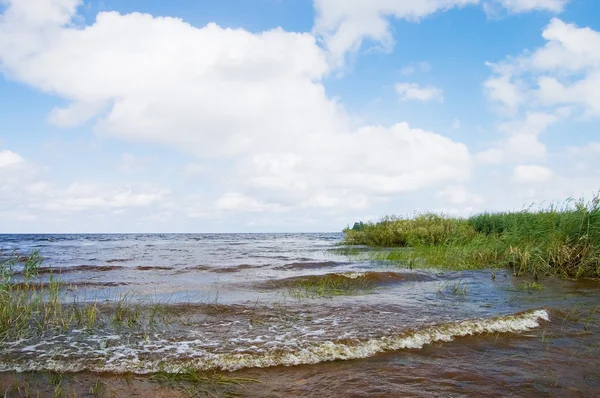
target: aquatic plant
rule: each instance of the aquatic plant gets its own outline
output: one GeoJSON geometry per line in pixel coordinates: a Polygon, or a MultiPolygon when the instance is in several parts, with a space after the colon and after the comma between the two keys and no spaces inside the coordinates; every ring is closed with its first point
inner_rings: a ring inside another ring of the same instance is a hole
{"type": "Polygon", "coordinates": [[[336,296],[362,294],[370,292],[374,288],[374,284],[365,274],[328,274],[322,276],[314,277],[316,276],[301,278],[293,281],[289,288],[290,297],[299,298],[304,298],[325,297],[330,298],[336,296]]]}
{"type": "Polygon", "coordinates": [[[170,323],[170,319],[179,315],[165,309],[163,303],[134,300],[131,291],[110,297],[107,302],[101,304],[94,300],[78,297],[76,288],[62,282],[50,268],[45,268],[43,277],[39,272],[42,259],[36,251],[28,256],[18,256],[14,254],[0,262],[0,343],[35,336],[41,336],[47,332],[65,332],[76,329],[83,329],[89,332],[99,329],[111,329],[117,332],[138,332],[145,333],[163,324],[170,323]],[[73,296],[69,297],[69,293],[74,291],[73,296]]]}
{"type": "Polygon", "coordinates": [[[534,291],[540,291],[545,289],[545,286],[539,283],[535,282],[524,282],[524,283],[517,285],[517,289],[521,291],[525,291],[530,293],[534,291]]]}
{"type": "Polygon", "coordinates": [[[366,223],[361,230],[344,229],[346,245],[364,245],[396,249],[371,254],[371,258],[379,260],[391,260],[410,267],[446,267],[456,269],[474,269],[507,267],[512,269],[516,275],[527,274],[537,277],[551,275],[567,278],[600,277],[600,196],[596,195],[591,201],[569,199],[560,206],[552,205],[544,209],[535,210],[531,207],[518,212],[482,213],[465,219],[427,213],[408,218],[393,217],[387,216],[377,223],[366,223]]]}
{"type": "Polygon", "coordinates": [[[151,380],[156,381],[160,383],[169,385],[185,393],[190,397],[205,396],[237,396],[235,390],[249,383],[258,383],[258,380],[250,378],[234,377],[215,372],[203,372],[193,368],[187,367],[183,367],[177,372],[168,372],[161,370],[150,376],[151,380]]]}

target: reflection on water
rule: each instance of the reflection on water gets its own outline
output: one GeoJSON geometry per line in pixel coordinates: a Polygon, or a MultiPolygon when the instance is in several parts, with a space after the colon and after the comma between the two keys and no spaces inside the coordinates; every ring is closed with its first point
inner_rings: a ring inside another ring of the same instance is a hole
{"type": "MultiPolygon", "coordinates": [[[[600,283],[593,281],[540,280],[545,289],[533,292],[506,271],[496,272],[399,269],[388,263],[358,260],[338,249],[342,234],[207,234],[135,235],[0,235],[0,245],[4,254],[14,251],[22,255],[37,249],[45,260],[39,276],[45,281],[52,273],[70,286],[63,297],[93,300],[110,307],[127,293],[130,303],[150,308],[153,302],[162,304],[160,322],[143,318],[126,327],[107,323],[101,331],[71,330],[0,343],[0,371],[131,372],[141,374],[159,370],[176,371],[182,367],[223,370],[262,381],[245,387],[244,394],[251,396],[329,395],[334,396],[385,396],[490,395],[519,396],[538,395],[575,396],[598,395],[600,382],[596,369],[600,369],[600,283]],[[297,285],[333,288],[333,294],[303,296],[290,294],[297,285]]],[[[143,389],[142,380],[128,387],[143,389]]]]}

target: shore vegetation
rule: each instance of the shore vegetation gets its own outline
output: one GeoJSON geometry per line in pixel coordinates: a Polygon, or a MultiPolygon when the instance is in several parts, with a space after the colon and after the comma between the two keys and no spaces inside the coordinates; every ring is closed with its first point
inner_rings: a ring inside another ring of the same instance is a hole
{"type": "Polygon", "coordinates": [[[458,269],[469,269],[510,268],[517,275],[527,274],[535,277],[546,276],[556,276],[564,278],[600,278],[600,196],[596,195],[591,201],[569,199],[560,205],[551,205],[542,209],[528,208],[520,211],[478,214],[467,218],[453,217],[442,214],[426,213],[408,217],[386,216],[380,222],[355,223],[353,228],[345,228],[345,245],[364,245],[381,249],[369,254],[373,259],[395,261],[410,267],[434,267],[458,269]]]}

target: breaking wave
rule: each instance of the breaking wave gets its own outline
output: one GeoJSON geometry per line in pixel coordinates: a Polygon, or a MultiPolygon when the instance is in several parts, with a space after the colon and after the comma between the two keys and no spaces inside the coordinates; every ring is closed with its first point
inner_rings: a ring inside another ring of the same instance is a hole
{"type": "Polygon", "coordinates": [[[158,371],[177,372],[184,367],[192,367],[199,370],[223,370],[232,371],[248,368],[313,364],[327,361],[360,359],[391,351],[406,349],[418,349],[435,342],[449,342],[459,337],[492,333],[518,333],[538,327],[541,321],[550,321],[547,310],[533,310],[511,315],[484,319],[468,320],[427,326],[419,329],[399,332],[364,340],[341,336],[337,339],[319,340],[319,332],[311,332],[317,339],[303,338],[287,339],[284,334],[276,337],[258,336],[246,339],[236,338],[235,344],[213,339],[203,339],[201,335],[193,335],[194,339],[176,339],[160,338],[134,342],[126,342],[118,335],[97,336],[88,334],[83,339],[66,343],[58,336],[33,345],[23,341],[4,343],[0,360],[0,371],[42,371],[75,372],[83,371],[148,374],[158,371]]]}

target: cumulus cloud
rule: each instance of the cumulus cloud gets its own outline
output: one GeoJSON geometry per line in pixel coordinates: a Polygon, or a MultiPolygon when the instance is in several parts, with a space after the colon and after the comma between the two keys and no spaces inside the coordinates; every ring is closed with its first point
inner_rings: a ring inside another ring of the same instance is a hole
{"type": "Polygon", "coordinates": [[[439,101],[443,101],[443,91],[436,87],[432,86],[428,86],[422,87],[415,83],[398,83],[395,85],[395,89],[401,100],[407,100],[430,101],[434,100],[439,101]]]}
{"type": "Polygon", "coordinates": [[[545,182],[552,178],[553,174],[551,170],[545,167],[537,165],[519,165],[514,168],[513,173],[513,177],[516,182],[523,183],[530,183],[545,182]]]}
{"type": "MultiPolygon", "coordinates": [[[[499,7],[513,13],[520,13],[532,11],[548,11],[557,13],[561,12],[570,0],[367,0],[314,0],[316,18],[313,30],[316,35],[321,37],[330,56],[332,64],[338,67],[343,65],[345,56],[349,52],[357,51],[366,39],[372,41],[385,50],[389,50],[395,45],[389,22],[391,18],[409,21],[418,21],[435,13],[472,5],[483,4],[484,8],[488,11],[495,7],[499,7]]],[[[413,73],[419,68],[415,65],[409,66],[404,70],[409,74],[413,73]]]]}
{"type": "MultiPolygon", "coordinates": [[[[349,127],[351,118],[340,104],[326,95],[322,80],[330,71],[327,53],[310,33],[292,33],[277,29],[256,33],[210,24],[196,28],[178,19],[137,13],[122,15],[116,12],[100,12],[90,26],[73,26],[77,2],[63,0],[37,0],[48,16],[40,16],[22,0],[12,0],[0,20],[0,60],[5,74],[38,89],[71,101],[69,106],[50,111],[49,121],[67,127],[92,120],[98,133],[132,142],[155,143],[178,149],[206,161],[224,159],[219,176],[236,186],[205,209],[268,211],[295,206],[300,207],[329,208],[346,205],[351,208],[363,208],[376,198],[414,191],[443,182],[464,181],[470,174],[471,156],[466,146],[434,133],[412,128],[404,123],[388,126],[349,127]]],[[[140,197],[113,190],[112,198],[63,200],[56,202],[58,207],[112,206],[116,203],[142,203],[153,198],[158,200],[165,195],[160,191],[140,197]]],[[[470,2],[428,1],[394,8],[403,15],[418,17],[437,10],[470,2]]],[[[416,95],[437,97],[439,93],[423,94],[417,86],[416,95]]],[[[123,159],[126,167],[133,159],[123,159]]]]}
{"type": "Polygon", "coordinates": [[[471,156],[466,146],[434,133],[412,128],[407,123],[400,123],[391,127],[375,126],[363,127],[352,134],[350,139],[344,135],[336,136],[307,135],[306,142],[298,142],[298,151],[293,153],[261,153],[245,159],[241,164],[240,174],[243,181],[255,191],[259,191],[270,197],[292,193],[294,199],[302,199],[303,203],[322,204],[339,202],[339,207],[348,206],[353,208],[366,205],[366,199],[355,202],[349,198],[359,198],[363,195],[378,197],[411,192],[446,181],[463,181],[469,178],[471,166],[471,156]]]}
{"type": "Polygon", "coordinates": [[[484,83],[488,97],[514,111],[525,105],[544,108],[569,105],[578,107],[588,115],[600,116],[600,32],[587,27],[583,29],[554,17],[544,30],[542,36],[547,42],[544,46],[515,57],[510,57],[501,63],[489,64],[494,72],[493,76],[484,83]]]}
{"type": "Polygon", "coordinates": [[[478,153],[474,156],[480,163],[487,164],[499,164],[507,162],[520,162],[524,160],[545,160],[546,156],[546,147],[540,140],[541,134],[548,128],[559,120],[559,116],[554,114],[539,112],[533,112],[528,114],[521,120],[502,123],[499,127],[499,131],[504,135],[503,139],[490,149],[478,153]]]}
{"type": "Polygon", "coordinates": [[[3,168],[8,167],[12,165],[16,165],[22,163],[24,160],[21,156],[16,153],[13,152],[8,150],[4,150],[0,152],[0,168],[3,168]]]}
{"type": "MultiPolygon", "coordinates": [[[[507,112],[507,113],[514,114],[525,101],[523,90],[519,86],[519,82],[512,81],[511,75],[500,71],[497,75],[488,79],[484,83],[484,89],[487,95],[490,100],[502,104],[507,112]]],[[[487,65],[489,65],[493,67],[492,63],[487,65]]]]}
{"type": "MultiPolygon", "coordinates": [[[[63,26],[65,18],[55,19],[56,25],[40,27],[20,24],[23,13],[37,11],[26,7],[23,0],[12,0],[0,23],[0,55],[5,73],[37,88],[70,100],[71,104],[65,108],[53,110],[49,117],[51,121],[62,126],[76,125],[94,117],[99,117],[98,128],[101,132],[132,141],[156,142],[187,149],[198,154],[235,154],[246,150],[260,140],[277,138],[282,130],[297,135],[309,130],[333,130],[344,123],[337,114],[339,106],[327,98],[319,81],[328,70],[325,56],[312,35],[283,32],[280,28],[255,35],[242,30],[226,29],[213,24],[198,29],[178,19],[157,17],[138,13],[123,15],[113,12],[98,13],[95,24],[81,28],[63,26]]],[[[58,0],[40,0],[48,8],[61,9],[60,15],[66,12],[58,0]]],[[[67,8],[73,18],[75,8],[67,8]]]]}
{"type": "MultiPolygon", "coordinates": [[[[558,122],[582,115],[589,118],[600,116],[600,33],[589,28],[582,28],[566,23],[554,17],[543,31],[542,36],[547,42],[542,46],[515,56],[510,56],[498,63],[488,63],[494,73],[484,84],[485,92],[491,101],[504,107],[511,120],[500,124],[499,129],[503,136],[502,140],[496,143],[490,148],[474,155],[479,162],[490,164],[534,162],[542,162],[546,160],[548,150],[541,139],[542,134],[558,122]]],[[[513,174],[513,180],[522,182],[542,180],[549,177],[548,171],[537,167],[529,168],[516,168],[513,174]]]]}
{"type": "Polygon", "coordinates": [[[413,21],[417,21],[436,12],[478,3],[480,0],[372,0],[368,1],[356,0],[339,1],[335,0],[313,0],[316,13],[314,32],[322,38],[328,51],[337,65],[343,64],[345,53],[358,50],[365,39],[369,39],[380,44],[385,49],[390,49],[394,42],[389,26],[388,17],[413,21]]]}

